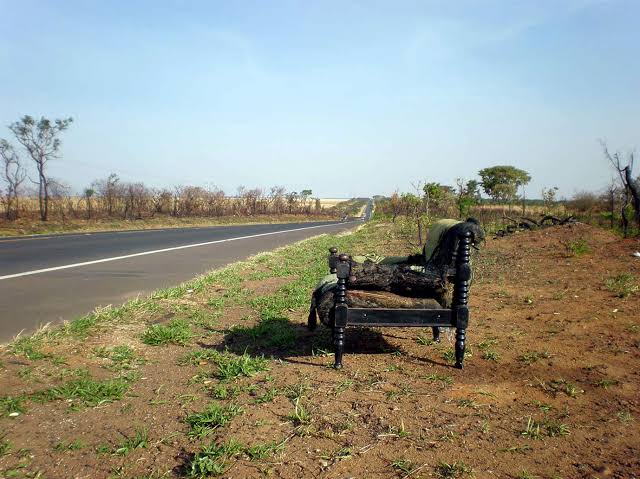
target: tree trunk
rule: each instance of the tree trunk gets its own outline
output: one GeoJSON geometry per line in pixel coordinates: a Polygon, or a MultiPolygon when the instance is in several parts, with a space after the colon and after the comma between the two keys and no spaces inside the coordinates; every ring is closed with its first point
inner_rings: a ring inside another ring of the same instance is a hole
{"type": "Polygon", "coordinates": [[[628,165],[624,170],[625,174],[625,178],[631,197],[634,210],[634,218],[637,226],[640,228],[640,190],[638,186],[631,176],[631,170],[628,165]]]}

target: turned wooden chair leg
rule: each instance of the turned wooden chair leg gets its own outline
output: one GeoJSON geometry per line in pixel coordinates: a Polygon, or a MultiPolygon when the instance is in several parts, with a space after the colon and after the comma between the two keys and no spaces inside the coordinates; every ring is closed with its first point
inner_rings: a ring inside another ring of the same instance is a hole
{"type": "Polygon", "coordinates": [[[456,361],[455,368],[462,369],[463,367],[465,348],[466,330],[461,328],[457,328],[456,331],[455,354],[456,361]]]}
{"type": "Polygon", "coordinates": [[[308,320],[307,324],[308,330],[313,331],[316,329],[317,323],[317,315],[316,310],[314,305],[312,305],[308,316],[308,320]]]}
{"type": "Polygon", "coordinates": [[[345,328],[338,327],[334,327],[333,334],[335,357],[334,369],[342,369],[342,359],[344,350],[345,328]]]}
{"type": "Polygon", "coordinates": [[[433,336],[433,341],[437,343],[441,342],[440,341],[440,328],[438,327],[434,327],[432,328],[433,336]]]}

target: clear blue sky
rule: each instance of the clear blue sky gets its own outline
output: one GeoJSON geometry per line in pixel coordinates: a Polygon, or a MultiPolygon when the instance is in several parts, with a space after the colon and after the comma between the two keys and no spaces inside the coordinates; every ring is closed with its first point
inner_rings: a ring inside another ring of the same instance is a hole
{"type": "Polygon", "coordinates": [[[23,115],[73,116],[76,121],[64,137],[64,158],[51,164],[51,173],[79,189],[114,170],[125,180],[144,180],[148,185],[215,184],[232,193],[238,185],[267,187],[278,184],[294,190],[309,188],[322,197],[362,196],[410,189],[411,181],[425,180],[453,184],[456,177],[473,178],[481,167],[510,163],[531,172],[530,196],[538,196],[542,186],[558,186],[565,197],[580,189],[601,189],[612,176],[597,143],[601,137],[623,152],[640,146],[640,1],[318,1],[0,1],[0,137],[10,137],[5,126],[23,115]]]}

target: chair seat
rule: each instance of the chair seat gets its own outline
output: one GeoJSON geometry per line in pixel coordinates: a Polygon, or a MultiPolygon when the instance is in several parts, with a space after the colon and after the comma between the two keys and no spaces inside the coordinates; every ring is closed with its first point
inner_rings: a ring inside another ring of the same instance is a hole
{"type": "Polygon", "coordinates": [[[355,290],[348,290],[346,296],[347,305],[350,307],[361,308],[379,308],[402,309],[438,309],[444,307],[436,299],[430,298],[404,296],[385,291],[355,290]]]}

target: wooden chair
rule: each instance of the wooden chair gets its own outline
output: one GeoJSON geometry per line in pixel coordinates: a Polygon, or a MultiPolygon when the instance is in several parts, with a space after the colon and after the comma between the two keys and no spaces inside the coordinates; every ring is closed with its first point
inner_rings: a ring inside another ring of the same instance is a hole
{"type": "MultiPolygon", "coordinates": [[[[342,365],[346,330],[350,327],[432,327],[434,338],[438,342],[440,328],[456,328],[455,350],[456,368],[463,368],[466,334],[469,318],[468,302],[471,277],[470,253],[473,234],[467,230],[459,235],[457,250],[452,255],[452,266],[445,274],[448,284],[453,286],[453,293],[450,307],[444,307],[424,309],[396,308],[369,308],[351,307],[347,305],[347,297],[352,271],[352,264],[348,255],[338,253],[337,248],[331,248],[328,260],[330,273],[337,274],[337,286],[334,296],[334,308],[333,341],[335,349],[335,368],[340,369],[342,365]]],[[[317,319],[314,314],[309,316],[309,329],[315,329],[317,319]]]]}

